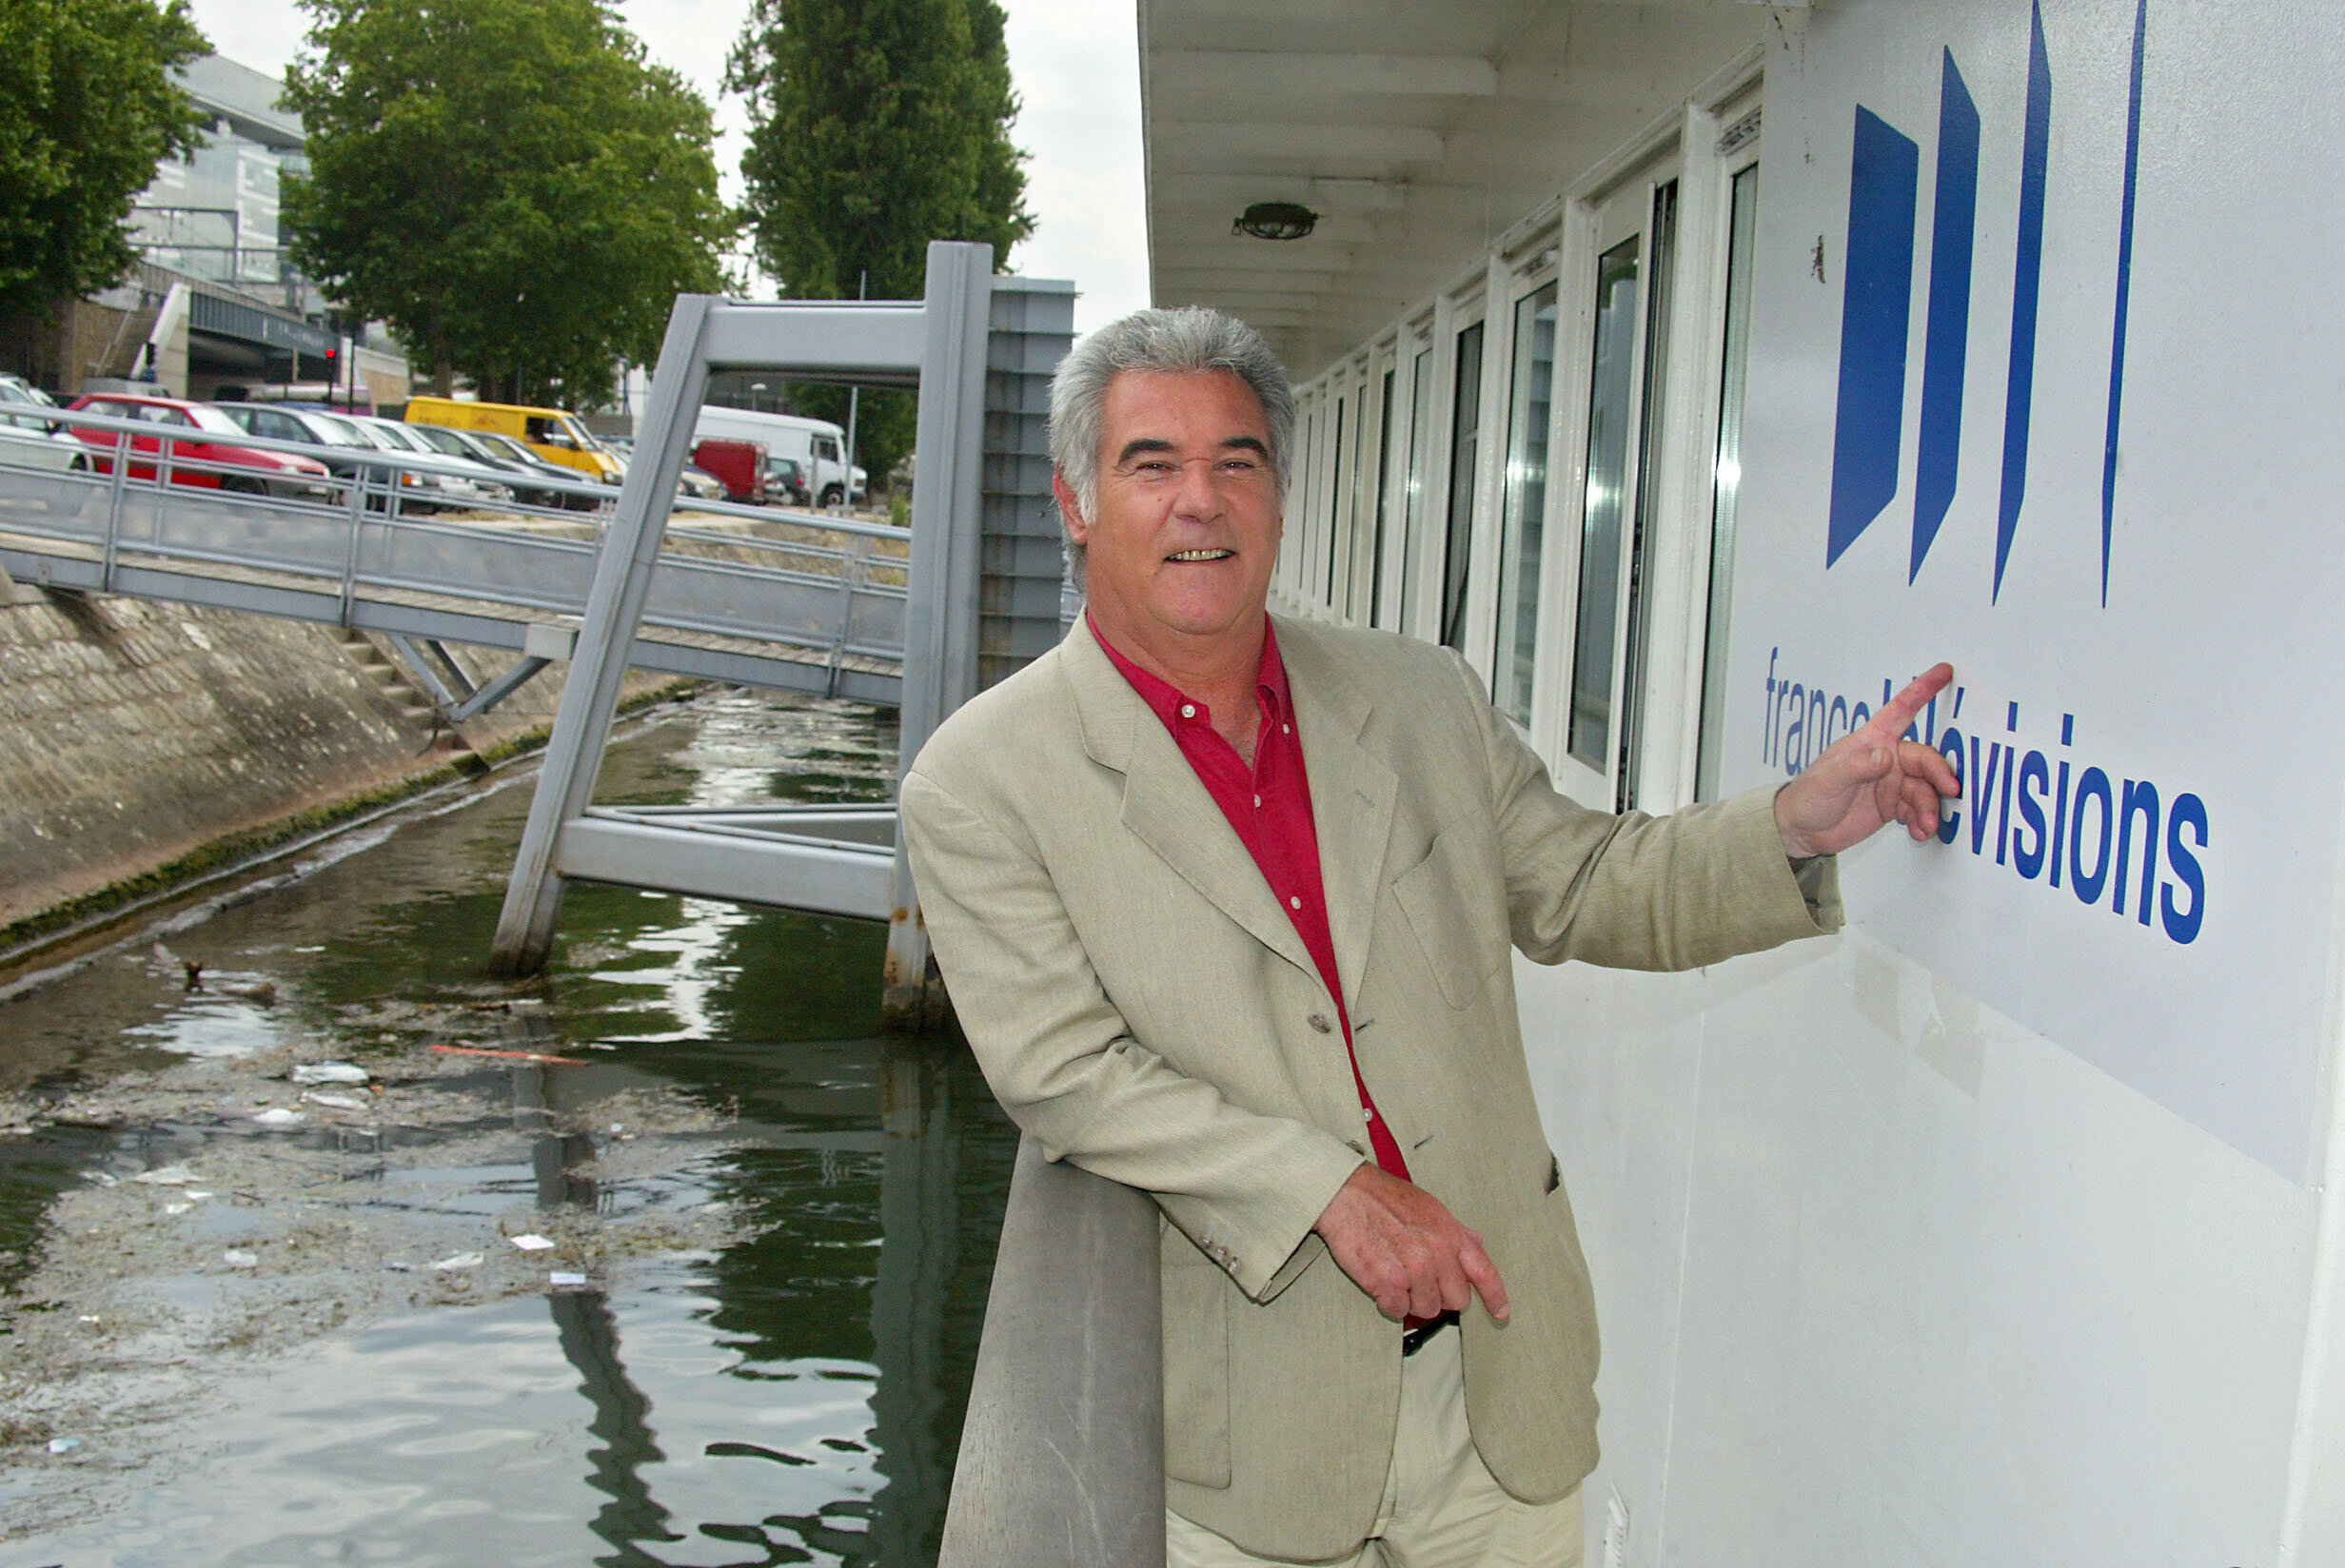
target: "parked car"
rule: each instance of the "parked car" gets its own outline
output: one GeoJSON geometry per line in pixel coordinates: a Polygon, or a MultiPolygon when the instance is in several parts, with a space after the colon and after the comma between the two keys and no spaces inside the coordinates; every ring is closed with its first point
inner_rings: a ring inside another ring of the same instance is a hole
{"type": "MultiPolygon", "coordinates": [[[[406,441],[371,426],[357,416],[337,414],[329,416],[384,460],[381,472],[385,475],[396,474],[402,510],[428,514],[471,504],[469,500],[458,498],[446,488],[448,482],[443,476],[400,466],[417,454],[415,447],[406,441]]],[[[387,493],[388,479],[381,481],[387,493]]]]}
{"type": "Polygon", "coordinates": [[[15,375],[0,375],[0,463],[56,471],[84,470],[89,465],[84,447],[60,424],[33,414],[10,414],[10,407],[55,409],[57,403],[38,387],[15,375]]]}
{"type": "Polygon", "coordinates": [[[472,431],[493,431],[516,439],[551,462],[577,470],[587,478],[617,485],[624,475],[621,461],[591,435],[574,414],[552,408],[422,396],[411,398],[404,412],[407,422],[433,424],[472,431]]]}
{"type": "Polygon", "coordinates": [[[379,448],[345,421],[320,411],[238,402],[210,404],[249,435],[266,439],[302,443],[319,448],[318,458],[338,480],[347,482],[372,480],[381,488],[390,466],[367,459],[380,457],[379,448]]]}
{"type": "Polygon", "coordinates": [[[767,451],[759,442],[722,438],[700,439],[692,450],[692,465],[718,478],[723,485],[726,500],[746,504],[762,504],[765,499],[764,468],[767,451]]]}
{"type": "MultiPolygon", "coordinates": [[[[426,442],[445,457],[456,458],[495,472],[513,500],[531,506],[559,507],[565,499],[561,493],[524,487],[519,480],[552,466],[540,462],[526,467],[489,448],[475,433],[410,421],[402,427],[410,435],[426,442]]],[[[574,472],[567,477],[580,478],[574,472]]]]}
{"type": "MultiPolygon", "coordinates": [[[[524,475],[582,482],[586,477],[575,470],[548,462],[518,440],[494,431],[473,430],[463,433],[493,456],[511,464],[515,472],[524,475]]],[[[543,492],[549,498],[543,504],[573,510],[594,511],[600,503],[596,497],[569,492],[543,492]]]]}
{"type": "Polygon", "coordinates": [[[446,506],[458,509],[508,502],[513,493],[503,475],[489,465],[444,455],[405,422],[367,416],[347,415],[339,418],[375,438],[388,449],[421,456],[459,469],[458,473],[434,473],[419,476],[435,480],[446,506]]]}
{"type": "Polygon", "coordinates": [[[680,471],[678,492],[680,499],[710,501],[723,501],[726,498],[726,485],[716,476],[693,464],[687,464],[680,471]]]}
{"type": "MultiPolygon", "coordinates": [[[[131,455],[126,466],[130,479],[154,480],[161,466],[168,464],[172,484],[323,501],[334,498],[329,470],[322,461],[295,455],[259,450],[234,444],[246,431],[214,406],[181,400],[108,392],[76,398],[68,410],[156,425],[157,435],[128,435],[131,455]],[[223,474],[222,467],[245,471],[223,474]],[[190,467],[189,462],[217,466],[190,467]]],[[[97,472],[111,474],[114,454],[126,438],[123,433],[76,425],[70,432],[89,451],[85,454],[97,472]]]]}
{"type": "Polygon", "coordinates": [[[785,457],[768,457],[766,468],[767,503],[811,507],[814,499],[804,465],[798,459],[785,457]]]}

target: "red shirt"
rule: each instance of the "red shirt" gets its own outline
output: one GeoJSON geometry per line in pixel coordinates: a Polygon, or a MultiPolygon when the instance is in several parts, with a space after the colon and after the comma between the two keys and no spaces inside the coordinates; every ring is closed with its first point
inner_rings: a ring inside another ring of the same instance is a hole
{"type": "Polygon", "coordinates": [[[1090,630],[1109,658],[1163,723],[1286,909],[1335,1007],[1375,1161],[1386,1173],[1406,1181],[1410,1176],[1399,1144],[1375,1107],[1359,1069],[1331,939],[1309,783],[1286,675],[1273,633],[1267,623],[1255,687],[1260,717],[1251,770],[1232,744],[1213,730],[1210,708],[1130,661],[1110,643],[1092,620],[1090,630]]]}

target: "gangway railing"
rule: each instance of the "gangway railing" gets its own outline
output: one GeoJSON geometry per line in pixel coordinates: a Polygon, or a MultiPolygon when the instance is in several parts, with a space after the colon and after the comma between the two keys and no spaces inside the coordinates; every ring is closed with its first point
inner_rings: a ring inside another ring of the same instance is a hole
{"type": "Polygon", "coordinates": [[[1158,1207],[1146,1194],[1064,1163],[1048,1162],[1031,1137],[1021,1140],[1007,1203],[940,1549],[937,1568],[1162,1568],[1165,1557],[1158,1207]]]}
{"type": "MultiPolygon", "coordinates": [[[[567,631],[583,614],[614,497],[609,486],[546,475],[515,476],[515,488],[550,500],[451,501],[441,481],[477,485],[483,472],[420,454],[328,447],[10,403],[19,440],[0,440],[0,568],[35,585],[141,597],[334,624],[384,635],[454,723],[519,685],[519,679],[457,692],[407,640],[465,642],[522,653],[530,673],[568,652],[567,631]],[[330,462],[326,474],[284,474],[190,453],[201,442],[330,462]],[[28,426],[47,423],[69,434],[44,438],[28,426]]],[[[900,699],[909,541],[900,527],[808,511],[696,500],[658,551],[627,665],[660,673],[897,704],[900,699]]]]}

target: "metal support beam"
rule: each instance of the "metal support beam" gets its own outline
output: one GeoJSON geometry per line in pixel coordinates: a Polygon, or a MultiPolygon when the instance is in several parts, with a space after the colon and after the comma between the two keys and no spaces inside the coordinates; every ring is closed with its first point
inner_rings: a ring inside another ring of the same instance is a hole
{"type": "MultiPolygon", "coordinates": [[[[920,478],[915,493],[897,782],[936,727],[977,691],[978,529],[982,474],[983,402],[991,286],[991,250],[982,245],[934,241],[927,251],[926,324],[916,440],[920,478]]],[[[920,1027],[941,1016],[942,989],[931,983],[929,946],[907,857],[897,848],[883,985],[882,1016],[897,1027],[920,1027]]]]}
{"type": "Polygon", "coordinates": [[[852,381],[860,384],[917,388],[926,336],[925,306],[919,302],[787,302],[778,304],[720,307],[709,323],[703,343],[704,360],[711,370],[787,368],[809,375],[852,381]]]}
{"type": "Polygon", "coordinates": [[[552,662],[544,658],[524,657],[485,684],[477,689],[443,715],[450,724],[461,724],[484,712],[524,685],[552,662]]]}
{"type": "Polygon", "coordinates": [[[657,433],[654,448],[636,452],[600,551],[571,672],[561,700],[492,948],[491,966],[502,973],[527,973],[542,968],[549,951],[562,886],[552,862],[561,825],[583,813],[608,736],[681,467],[694,434],[694,417],[702,401],[708,373],[700,338],[716,299],[683,294],[676,303],[647,402],[644,429],[657,433]]]}
{"type": "MultiPolygon", "coordinates": [[[[384,637],[395,657],[429,698],[443,721],[462,699],[408,635],[391,632],[384,637]]],[[[469,695],[471,685],[460,678],[458,683],[465,695],[469,695]]]]}
{"type": "Polygon", "coordinates": [[[887,915],[894,856],[893,846],[818,841],[724,826],[710,822],[647,821],[616,812],[598,809],[561,826],[556,857],[561,876],[877,921],[887,915]]]}

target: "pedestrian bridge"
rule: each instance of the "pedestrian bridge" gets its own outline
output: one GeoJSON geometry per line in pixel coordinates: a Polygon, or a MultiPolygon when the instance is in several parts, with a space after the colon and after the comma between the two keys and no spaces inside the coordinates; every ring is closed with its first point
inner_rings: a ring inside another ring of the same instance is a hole
{"type": "MultiPolygon", "coordinates": [[[[315,459],[328,455],[346,469],[295,496],[259,489],[251,469],[188,456],[149,422],[80,415],[39,415],[99,442],[134,441],[133,461],[115,464],[105,443],[65,454],[82,466],[59,467],[61,441],[0,441],[0,565],[21,582],[207,606],[349,627],[388,637],[452,720],[478,694],[449,694],[414,643],[459,642],[515,651],[533,674],[551,657],[568,657],[571,633],[583,616],[615,495],[606,485],[533,477],[527,482],[539,503],[427,509],[414,499],[458,469],[420,455],[369,454],[361,468],[344,452],[239,436],[233,445],[315,459]]],[[[889,704],[901,703],[909,544],[904,529],[838,516],[698,501],[674,516],[659,543],[644,608],[624,662],[645,671],[889,704]]]]}

